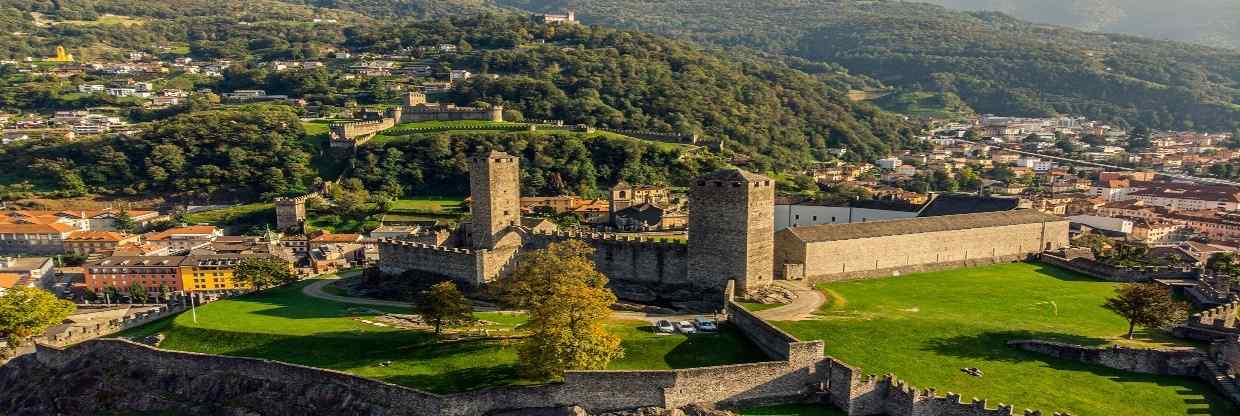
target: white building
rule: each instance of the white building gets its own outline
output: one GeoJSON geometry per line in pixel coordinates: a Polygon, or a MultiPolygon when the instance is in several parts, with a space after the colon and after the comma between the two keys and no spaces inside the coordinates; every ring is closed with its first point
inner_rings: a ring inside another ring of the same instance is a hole
{"type": "Polygon", "coordinates": [[[903,161],[898,158],[884,158],[876,161],[875,164],[881,168],[887,170],[892,170],[903,165],[903,161]]]}
{"type": "Polygon", "coordinates": [[[1097,229],[1127,234],[1131,234],[1133,230],[1133,222],[1129,220],[1118,218],[1089,215],[1080,215],[1068,217],[1071,222],[1082,224],[1097,229]]]}

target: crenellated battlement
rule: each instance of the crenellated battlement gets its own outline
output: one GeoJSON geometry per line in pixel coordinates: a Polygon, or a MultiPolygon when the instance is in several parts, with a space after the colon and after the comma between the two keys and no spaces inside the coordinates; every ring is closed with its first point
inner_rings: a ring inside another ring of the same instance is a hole
{"type": "Polygon", "coordinates": [[[1240,301],[1232,301],[1232,302],[1210,309],[1193,314],[1188,321],[1191,326],[1195,326],[1223,330],[1232,330],[1237,329],[1237,310],[1240,310],[1240,301]]]}
{"type": "Polygon", "coordinates": [[[474,250],[463,248],[456,248],[439,245],[435,245],[404,240],[390,239],[379,239],[380,246],[397,246],[407,250],[423,250],[447,253],[469,255],[486,253],[489,250],[474,250]]]}
{"type": "Polygon", "coordinates": [[[682,239],[659,237],[634,236],[611,233],[582,232],[564,231],[535,231],[530,234],[537,236],[560,239],[571,239],[612,243],[618,243],[634,245],[643,245],[655,247],[687,247],[687,241],[682,239]]]}

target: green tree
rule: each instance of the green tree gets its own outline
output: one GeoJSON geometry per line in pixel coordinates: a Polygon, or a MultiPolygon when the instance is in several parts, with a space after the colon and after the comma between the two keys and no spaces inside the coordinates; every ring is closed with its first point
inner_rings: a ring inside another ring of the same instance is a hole
{"type": "Polygon", "coordinates": [[[72,302],[56,298],[52,293],[39,289],[20,286],[5,290],[4,296],[0,296],[0,338],[8,343],[5,350],[0,350],[0,356],[10,355],[30,337],[41,334],[53,325],[59,324],[76,310],[72,302]]]}
{"type": "Polygon", "coordinates": [[[1240,284],[1240,265],[1237,264],[1237,256],[1233,253],[1228,252],[1226,253],[1218,253],[1214,255],[1207,261],[1206,270],[1213,274],[1226,277],[1234,283],[1240,284]]]}
{"type": "Polygon", "coordinates": [[[547,249],[524,253],[511,277],[501,281],[502,298],[509,306],[526,309],[531,317],[523,327],[533,333],[519,346],[520,372],[527,377],[538,379],[560,378],[566,370],[604,369],[610,361],[623,356],[619,338],[606,332],[602,324],[611,312],[609,308],[617,299],[606,286],[607,278],[595,269],[592,259],[593,249],[578,241],[551,244],[547,249]]]}
{"type": "Polygon", "coordinates": [[[1135,327],[1157,328],[1169,325],[1183,320],[1187,311],[1186,305],[1173,299],[1169,290],[1156,283],[1128,283],[1117,288],[1115,297],[1107,300],[1103,306],[1108,309],[1125,318],[1130,323],[1126,338],[1132,339],[1135,327]]]}
{"type": "Polygon", "coordinates": [[[414,312],[421,316],[425,320],[433,324],[435,328],[435,335],[441,335],[443,326],[448,323],[472,320],[472,308],[469,302],[459,290],[455,283],[448,281],[443,281],[420,293],[416,298],[414,304],[414,312]]]}
{"type": "Polygon", "coordinates": [[[129,233],[132,233],[136,231],[136,223],[127,210],[121,210],[116,216],[115,221],[115,229],[129,233]]]}
{"type": "Polygon", "coordinates": [[[133,283],[128,289],[128,293],[130,297],[132,303],[145,304],[149,299],[149,294],[146,288],[138,283],[133,283]]]}
{"type": "Polygon", "coordinates": [[[241,261],[234,270],[234,277],[239,285],[248,286],[258,291],[271,287],[278,286],[296,281],[297,277],[291,271],[288,263],[284,260],[272,257],[249,257],[241,261]]]}

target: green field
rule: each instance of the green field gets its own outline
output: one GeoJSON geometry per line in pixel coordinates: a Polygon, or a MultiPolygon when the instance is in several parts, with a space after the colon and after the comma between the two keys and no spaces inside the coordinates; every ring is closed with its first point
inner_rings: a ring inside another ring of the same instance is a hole
{"type": "Polygon", "coordinates": [[[392,207],[392,211],[407,213],[421,213],[438,214],[464,211],[463,198],[441,197],[426,197],[428,198],[408,199],[401,199],[396,201],[392,207]]]}
{"type": "Polygon", "coordinates": [[[741,306],[748,310],[752,312],[760,312],[766,310],[772,309],[785,305],[779,304],[766,304],[746,302],[738,302],[741,306]]]}
{"type": "Polygon", "coordinates": [[[249,228],[257,226],[270,225],[274,228],[275,214],[273,203],[254,203],[213,210],[186,214],[186,220],[191,224],[209,224],[230,229],[229,232],[246,232],[249,228]]]}
{"type": "MultiPolygon", "coordinates": [[[[895,278],[836,283],[820,286],[832,301],[822,309],[820,320],[776,323],[799,338],[826,340],[826,352],[870,374],[892,373],[918,387],[987,399],[991,404],[1012,403],[1019,409],[1041,409],[1044,413],[1068,411],[1075,415],[1174,415],[1193,414],[1236,415],[1237,409],[1215,394],[1213,388],[1195,379],[1136,374],[1056,359],[1007,347],[1005,342],[1016,339],[1052,339],[1088,345],[1105,345],[1117,342],[1127,329],[1126,321],[1101,307],[1117,285],[1097,281],[1044,265],[1019,263],[913,275],[895,278]],[[959,369],[973,366],[985,372],[983,378],[971,377],[959,369]]],[[[1138,345],[1170,345],[1179,343],[1163,333],[1143,331],[1138,345]]]]}
{"type": "MultiPolygon", "coordinates": [[[[225,355],[255,357],[344,371],[358,375],[435,392],[453,392],[498,385],[529,384],[537,381],[520,379],[515,371],[517,341],[488,339],[436,342],[430,333],[370,325],[359,321],[374,317],[374,310],[303,296],[300,291],[308,281],[206,305],[197,309],[198,323],[187,313],[126,332],[121,336],[140,337],[161,331],[167,337],[160,348],[225,355]],[[379,366],[386,361],[392,361],[389,366],[379,366]]],[[[627,351],[626,357],[612,363],[612,369],[664,369],[767,360],[753,346],[728,328],[719,335],[683,336],[654,334],[645,321],[617,321],[609,322],[608,328],[620,336],[627,351]]],[[[520,315],[485,313],[478,318],[497,323],[489,328],[501,331],[519,325],[524,319],[520,315]]],[[[374,308],[394,312],[408,312],[391,308],[374,308]]]]}

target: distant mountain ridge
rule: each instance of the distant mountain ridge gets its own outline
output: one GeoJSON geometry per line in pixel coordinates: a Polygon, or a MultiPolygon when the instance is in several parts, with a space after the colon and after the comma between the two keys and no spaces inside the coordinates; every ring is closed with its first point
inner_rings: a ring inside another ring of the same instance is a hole
{"type": "Polygon", "coordinates": [[[496,0],[502,5],[533,11],[574,9],[584,22],[690,38],[726,46],[743,46],[842,66],[852,73],[866,75],[902,89],[955,93],[978,112],[1030,116],[1061,114],[1081,115],[1129,126],[1143,125],[1151,128],[1229,130],[1240,124],[1240,51],[1110,34],[1093,33],[1026,22],[995,12],[961,12],[930,4],[888,1],[812,0],[496,0]]]}
{"type": "Polygon", "coordinates": [[[1065,26],[1087,31],[1121,33],[1153,38],[1188,42],[1217,47],[1240,48],[1240,1],[1232,0],[917,0],[961,10],[982,10],[1002,12],[1028,21],[1065,26]]]}

